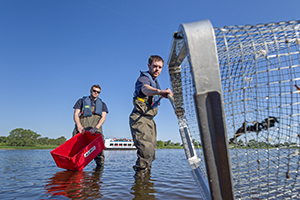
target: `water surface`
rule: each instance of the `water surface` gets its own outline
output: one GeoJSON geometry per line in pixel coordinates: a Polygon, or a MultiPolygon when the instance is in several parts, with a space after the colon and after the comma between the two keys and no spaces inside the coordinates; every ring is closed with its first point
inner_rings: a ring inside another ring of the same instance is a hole
{"type": "Polygon", "coordinates": [[[133,176],[134,172],[132,168],[136,159],[136,151],[105,151],[106,160],[103,170],[99,171],[94,170],[95,166],[94,160],[85,167],[83,171],[78,172],[68,171],[57,167],[50,153],[51,150],[0,150],[0,199],[99,199],[196,199],[200,199],[200,194],[194,181],[190,171],[190,167],[187,162],[183,149],[158,149],[156,152],[156,159],[153,163],[150,180],[135,180],[133,176]]]}

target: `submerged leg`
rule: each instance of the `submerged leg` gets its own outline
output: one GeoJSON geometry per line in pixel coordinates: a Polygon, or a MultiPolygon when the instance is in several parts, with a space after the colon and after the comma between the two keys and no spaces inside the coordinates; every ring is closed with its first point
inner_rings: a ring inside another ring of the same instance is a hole
{"type": "Polygon", "coordinates": [[[138,156],[136,163],[133,167],[134,171],[136,172],[135,177],[143,177],[150,173],[152,163],[155,158],[156,136],[156,127],[155,123],[153,119],[149,119],[145,117],[141,117],[137,119],[139,120],[134,120],[130,117],[130,124],[132,136],[135,145],[137,149],[137,158],[138,156]]]}

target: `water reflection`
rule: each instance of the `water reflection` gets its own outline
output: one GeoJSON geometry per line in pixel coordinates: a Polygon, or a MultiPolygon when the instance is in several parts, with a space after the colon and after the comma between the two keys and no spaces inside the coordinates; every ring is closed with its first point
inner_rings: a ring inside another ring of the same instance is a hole
{"type": "Polygon", "coordinates": [[[94,172],[76,171],[62,171],[58,172],[52,177],[47,181],[45,188],[47,196],[64,196],[68,198],[74,199],[85,199],[91,197],[96,198],[100,198],[103,196],[100,192],[100,189],[102,182],[100,179],[102,175],[102,170],[95,170],[94,172]]]}
{"type": "Polygon", "coordinates": [[[135,178],[135,180],[132,186],[131,190],[131,194],[135,195],[134,196],[133,200],[143,200],[143,199],[147,200],[156,199],[155,197],[156,191],[154,188],[154,183],[152,182],[156,180],[150,180],[150,176],[143,178],[135,178]]]}
{"type": "MultiPolygon", "coordinates": [[[[160,149],[156,151],[157,158],[152,169],[150,179],[142,181],[133,179],[134,172],[132,166],[136,159],[136,152],[132,151],[105,151],[106,160],[104,170],[97,173],[93,170],[96,164],[92,163],[81,172],[66,171],[57,167],[50,153],[50,150],[0,150],[0,200],[5,199],[20,199],[24,200],[41,199],[77,199],[109,199],[151,199],[190,199],[199,199],[200,195],[196,184],[190,172],[190,167],[186,159],[185,154],[183,149],[160,149]]],[[[290,169],[291,180],[295,173],[292,174],[290,169]]]]}

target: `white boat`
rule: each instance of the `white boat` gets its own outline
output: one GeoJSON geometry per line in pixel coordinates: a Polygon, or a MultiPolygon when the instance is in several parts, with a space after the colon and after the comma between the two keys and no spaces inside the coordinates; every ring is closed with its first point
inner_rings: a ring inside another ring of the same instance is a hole
{"type": "Polygon", "coordinates": [[[135,148],[134,144],[133,140],[128,139],[118,140],[115,138],[106,138],[104,139],[105,145],[105,150],[136,150],[136,146],[135,148]]]}

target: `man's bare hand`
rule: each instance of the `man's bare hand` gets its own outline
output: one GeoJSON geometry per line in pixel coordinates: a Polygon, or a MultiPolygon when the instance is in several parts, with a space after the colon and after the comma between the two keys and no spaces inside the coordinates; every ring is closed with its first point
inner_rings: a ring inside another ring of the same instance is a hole
{"type": "Polygon", "coordinates": [[[84,134],[85,130],[82,126],[80,127],[78,127],[78,131],[82,134],[84,134]]]}
{"type": "Polygon", "coordinates": [[[168,95],[174,96],[173,95],[172,91],[168,88],[166,90],[162,90],[160,91],[160,95],[165,98],[168,98],[168,95]]]}

